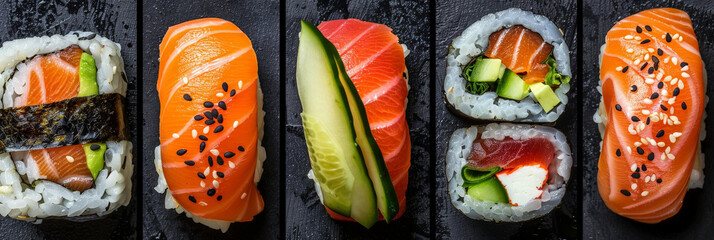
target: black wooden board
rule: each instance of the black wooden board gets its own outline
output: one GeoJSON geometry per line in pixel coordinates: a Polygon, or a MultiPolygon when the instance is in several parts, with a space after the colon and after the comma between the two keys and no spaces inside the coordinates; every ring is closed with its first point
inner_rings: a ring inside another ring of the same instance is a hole
{"type": "MultiPolygon", "coordinates": [[[[714,130],[714,105],[710,103],[706,109],[709,116],[706,120],[708,137],[702,144],[706,157],[707,165],[704,169],[705,178],[704,189],[691,190],[686,194],[683,207],[677,215],[661,223],[652,225],[640,223],[621,217],[608,209],[600,197],[596,184],[597,172],[597,160],[599,155],[601,139],[596,126],[591,120],[600,100],[596,88],[599,78],[598,56],[600,47],[604,42],[608,30],[619,20],[643,10],[660,7],[674,7],[685,11],[690,15],[699,44],[700,53],[709,73],[714,72],[714,45],[714,24],[714,8],[709,1],[664,1],[660,2],[628,1],[584,1],[583,10],[583,80],[583,105],[582,115],[583,123],[583,171],[584,175],[583,194],[583,237],[590,239],[696,239],[711,238],[714,234],[714,193],[711,189],[714,182],[714,169],[710,166],[714,158],[714,151],[711,147],[714,130]]],[[[714,92],[714,85],[708,83],[707,95],[711,98],[714,92]]]]}
{"type": "Polygon", "coordinates": [[[341,2],[321,1],[286,1],[285,31],[286,36],[285,95],[286,126],[285,139],[285,166],[286,171],[285,188],[285,239],[331,239],[364,238],[419,239],[429,238],[430,230],[430,182],[432,172],[430,168],[430,150],[429,127],[431,122],[430,113],[430,64],[429,60],[430,38],[429,1],[355,1],[341,2]],[[400,38],[400,43],[406,44],[412,52],[406,58],[406,64],[409,71],[409,85],[411,86],[408,97],[407,121],[409,125],[412,148],[407,195],[407,209],[405,215],[389,224],[380,222],[369,230],[354,222],[341,222],[332,220],[317,197],[312,181],[306,176],[310,166],[299,114],[302,110],[298,96],[295,81],[295,63],[297,55],[298,35],[300,31],[300,20],[304,19],[318,25],[321,21],[347,18],[357,18],[362,20],[384,24],[393,29],[393,33],[400,38]]]}
{"type": "MultiPolygon", "coordinates": [[[[35,1],[4,1],[0,6],[0,42],[27,37],[58,34],[63,35],[71,31],[78,30],[95,32],[120,44],[122,48],[122,54],[129,83],[127,95],[128,104],[127,109],[130,132],[134,143],[137,136],[137,77],[136,73],[137,59],[136,5],[133,1],[125,0],[108,1],[102,0],[92,0],[90,1],[63,1],[39,3],[35,1]]],[[[97,239],[120,238],[136,238],[136,201],[134,197],[128,207],[123,207],[106,217],[98,220],[87,222],[75,222],[64,220],[44,220],[42,224],[36,225],[28,222],[16,220],[9,218],[0,218],[0,239],[97,239]]],[[[134,157],[141,146],[134,145],[134,157]]],[[[133,179],[134,186],[137,186],[137,174],[135,173],[133,179]]],[[[135,158],[134,163],[141,162],[135,158]]]]}
{"type": "Polygon", "coordinates": [[[277,239],[280,232],[280,212],[281,160],[279,138],[280,134],[280,115],[279,40],[279,1],[270,1],[256,0],[254,1],[144,1],[143,10],[144,15],[143,24],[143,92],[144,96],[143,115],[144,156],[143,169],[143,237],[149,239],[233,239],[237,238],[256,239],[277,239]],[[267,159],[264,164],[264,171],[258,187],[265,203],[264,211],[255,217],[252,222],[232,224],[228,232],[224,234],[200,224],[195,223],[184,215],[164,208],[164,195],[158,193],[153,189],[156,185],[158,176],[153,163],[154,149],[159,143],[159,107],[156,86],[159,63],[159,45],[168,27],[187,21],[206,17],[222,18],[236,24],[251,40],[258,59],[261,87],[264,93],[265,133],[262,143],[267,153],[267,159]]]}
{"type": "Polygon", "coordinates": [[[535,4],[531,1],[510,1],[506,3],[491,1],[456,1],[436,1],[436,80],[437,84],[433,90],[436,98],[432,105],[435,109],[436,121],[436,154],[435,219],[435,238],[440,239],[444,238],[457,239],[482,238],[489,239],[523,238],[528,239],[578,237],[577,224],[579,175],[577,169],[580,164],[578,157],[578,131],[580,118],[577,113],[577,109],[580,104],[578,93],[579,83],[584,80],[577,75],[578,69],[576,62],[578,57],[576,35],[577,1],[546,1],[535,4]],[[521,223],[496,223],[472,220],[452,205],[447,190],[448,185],[445,176],[445,157],[449,139],[454,130],[472,125],[486,124],[489,122],[471,121],[457,116],[447,108],[444,101],[443,84],[445,76],[447,53],[453,39],[461,34],[463,30],[487,14],[511,8],[516,7],[546,16],[564,32],[564,37],[570,50],[570,64],[573,77],[566,110],[560,117],[555,126],[567,136],[573,155],[573,165],[565,196],[560,206],[544,217],[521,223]]]}

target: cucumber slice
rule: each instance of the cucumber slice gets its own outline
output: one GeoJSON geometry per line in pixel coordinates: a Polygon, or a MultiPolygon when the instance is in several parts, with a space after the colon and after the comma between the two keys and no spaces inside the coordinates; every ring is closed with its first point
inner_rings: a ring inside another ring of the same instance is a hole
{"type": "Polygon", "coordinates": [[[502,64],[500,59],[492,59],[480,57],[475,61],[473,71],[468,81],[477,82],[494,82],[499,78],[500,72],[500,68],[502,64]]]}
{"type": "Polygon", "coordinates": [[[100,170],[104,168],[104,154],[106,150],[106,143],[95,143],[93,144],[83,144],[83,149],[85,153],[87,166],[95,180],[100,170]]]}
{"type": "Polygon", "coordinates": [[[509,201],[508,196],[505,189],[500,182],[496,177],[492,177],[478,184],[468,187],[467,194],[474,199],[479,200],[485,201],[489,201],[501,203],[508,203],[509,201]]]}
{"type": "Polygon", "coordinates": [[[498,166],[486,169],[480,169],[472,168],[467,166],[463,166],[461,174],[464,181],[463,187],[467,187],[475,185],[485,181],[492,177],[498,172],[499,172],[503,169],[498,166]]]}
{"type": "Polygon", "coordinates": [[[497,87],[496,92],[498,96],[510,99],[517,100],[521,100],[527,96],[528,96],[529,85],[524,82],[518,75],[509,69],[506,69],[502,78],[498,83],[497,87]]]}
{"type": "Polygon", "coordinates": [[[78,96],[82,97],[87,96],[95,95],[99,94],[98,89],[98,85],[96,79],[97,71],[94,58],[90,55],[86,53],[82,53],[80,61],[79,70],[80,87],[78,96]]]}
{"type": "Polygon", "coordinates": [[[353,119],[348,100],[340,79],[340,71],[337,65],[332,52],[326,47],[331,45],[313,24],[301,20],[301,30],[296,68],[297,87],[303,111],[303,117],[308,121],[303,123],[306,140],[310,137],[308,148],[310,154],[311,164],[322,192],[325,205],[332,210],[346,217],[351,217],[367,228],[371,227],[377,220],[378,216],[375,192],[367,171],[360,147],[355,141],[356,136],[353,124],[353,119]],[[338,181],[332,178],[344,178],[338,181]],[[331,147],[332,151],[324,150],[331,147]],[[329,157],[325,155],[333,155],[336,157],[329,157]]]}

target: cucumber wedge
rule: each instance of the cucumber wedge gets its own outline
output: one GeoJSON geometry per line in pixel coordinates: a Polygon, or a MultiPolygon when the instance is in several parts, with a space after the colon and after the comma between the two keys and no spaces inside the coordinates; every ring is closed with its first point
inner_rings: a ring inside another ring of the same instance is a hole
{"type": "Polygon", "coordinates": [[[301,30],[296,68],[296,75],[298,92],[303,110],[303,125],[312,167],[321,190],[326,207],[346,217],[351,217],[367,228],[371,227],[378,219],[377,204],[375,192],[367,171],[360,147],[355,141],[356,137],[350,106],[339,76],[340,74],[332,53],[326,46],[332,45],[322,35],[315,26],[305,21],[301,21],[301,30]]]}

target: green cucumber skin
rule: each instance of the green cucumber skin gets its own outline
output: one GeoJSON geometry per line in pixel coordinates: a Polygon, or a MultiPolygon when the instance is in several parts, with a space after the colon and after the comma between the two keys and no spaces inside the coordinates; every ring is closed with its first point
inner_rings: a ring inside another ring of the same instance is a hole
{"type": "Polygon", "coordinates": [[[98,174],[104,167],[104,154],[106,150],[106,143],[95,143],[91,144],[83,144],[83,147],[86,158],[86,164],[92,175],[95,180],[98,174]],[[91,150],[91,145],[95,144],[101,147],[100,149],[95,151],[91,150]],[[95,160],[99,157],[99,161],[95,160]]]}
{"type": "Polygon", "coordinates": [[[79,97],[95,95],[99,94],[98,88],[98,84],[96,80],[96,71],[97,71],[94,58],[90,55],[83,52],[81,56],[79,68],[79,80],[80,82],[79,97]]]}

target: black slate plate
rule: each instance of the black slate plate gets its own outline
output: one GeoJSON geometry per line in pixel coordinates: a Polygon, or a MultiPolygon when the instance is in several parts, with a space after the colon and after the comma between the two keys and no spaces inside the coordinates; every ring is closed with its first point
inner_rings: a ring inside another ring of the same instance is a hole
{"type": "MultiPolygon", "coordinates": [[[[114,1],[95,0],[89,1],[36,2],[32,1],[7,1],[0,5],[0,42],[27,37],[59,34],[63,35],[74,30],[79,30],[95,32],[116,42],[122,46],[122,54],[129,83],[127,95],[127,110],[132,141],[136,144],[137,108],[137,77],[136,73],[137,59],[136,5],[133,1],[121,0],[114,1]]],[[[0,239],[85,239],[136,238],[136,191],[129,206],[120,208],[115,212],[104,218],[87,222],[76,222],[55,219],[43,221],[40,225],[8,218],[0,218],[0,239]]],[[[135,190],[138,184],[136,171],[133,179],[135,190]]],[[[134,144],[134,157],[141,145],[134,144]]],[[[134,162],[141,162],[135,158],[134,162]]]]}
{"type": "Polygon", "coordinates": [[[282,203],[280,199],[281,174],[280,127],[280,113],[279,42],[279,2],[255,0],[246,1],[145,1],[143,7],[143,95],[143,138],[143,191],[144,197],[143,214],[143,237],[149,239],[225,239],[246,238],[277,239],[280,232],[280,207],[282,203]],[[164,208],[164,195],[158,193],[153,189],[156,185],[158,176],[153,163],[154,149],[159,143],[159,107],[156,86],[158,74],[159,45],[168,27],[190,20],[206,17],[217,17],[233,22],[250,38],[258,58],[260,82],[264,94],[265,134],[262,143],[267,153],[267,159],[264,164],[264,171],[258,187],[264,199],[265,205],[264,211],[255,217],[252,222],[232,224],[228,232],[224,234],[200,224],[195,223],[184,215],[164,208]]]}
{"type": "MultiPolygon", "coordinates": [[[[636,222],[619,216],[609,210],[601,199],[596,184],[600,137],[596,126],[591,120],[599,102],[599,94],[595,88],[598,84],[599,70],[597,61],[600,47],[603,43],[608,30],[619,20],[643,10],[660,7],[674,7],[685,11],[690,15],[699,43],[699,49],[703,60],[709,73],[713,73],[714,45],[714,26],[710,23],[714,22],[714,7],[707,1],[622,2],[618,1],[584,1],[583,10],[583,72],[584,83],[583,88],[583,108],[582,112],[583,126],[583,171],[584,175],[583,194],[583,238],[596,239],[643,239],[656,238],[679,239],[699,239],[710,238],[714,233],[714,204],[714,193],[711,188],[714,183],[714,170],[710,165],[714,159],[714,151],[711,147],[714,128],[714,104],[708,104],[706,111],[710,117],[706,119],[708,137],[702,144],[705,153],[707,165],[704,169],[705,178],[704,189],[691,190],[686,194],[683,207],[677,215],[659,224],[650,225],[636,222]]],[[[706,93],[711,99],[714,92],[714,85],[709,84],[706,93]]]]}

